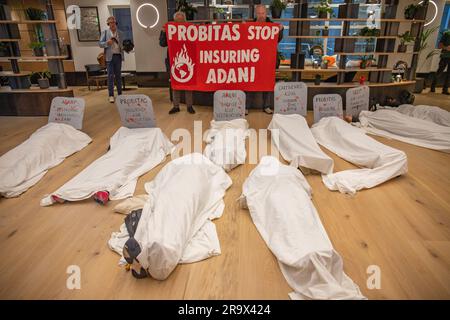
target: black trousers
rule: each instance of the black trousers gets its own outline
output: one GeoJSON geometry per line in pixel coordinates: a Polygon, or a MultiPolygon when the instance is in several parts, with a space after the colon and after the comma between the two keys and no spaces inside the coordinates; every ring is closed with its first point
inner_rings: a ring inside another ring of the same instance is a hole
{"type": "Polygon", "coordinates": [[[438,78],[444,71],[446,69],[444,82],[443,87],[443,92],[448,92],[448,90],[450,82],[450,58],[444,58],[442,57],[439,63],[438,71],[434,74],[432,83],[431,87],[433,90],[436,86],[438,78]]]}

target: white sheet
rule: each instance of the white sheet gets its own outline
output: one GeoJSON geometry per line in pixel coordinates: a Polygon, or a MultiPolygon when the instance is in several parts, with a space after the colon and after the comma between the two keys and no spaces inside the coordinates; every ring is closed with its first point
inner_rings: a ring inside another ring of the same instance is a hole
{"type": "Polygon", "coordinates": [[[359,118],[361,126],[363,129],[372,134],[397,140],[407,143],[443,152],[450,153],[450,127],[442,126],[426,120],[419,119],[405,115],[399,112],[388,109],[381,109],[374,112],[364,111],[361,112],[359,118]]]}
{"type": "Polygon", "coordinates": [[[253,170],[243,185],[243,196],[248,207],[252,218],[259,232],[269,248],[278,260],[282,272],[288,283],[294,291],[288,295],[292,299],[365,299],[358,287],[344,272],[342,259],[334,249],[321,222],[318,214],[311,200],[311,188],[302,174],[293,167],[282,165],[275,157],[263,157],[260,164],[253,170]]]}
{"type": "Polygon", "coordinates": [[[218,121],[212,120],[210,124],[210,130],[205,138],[206,146],[203,154],[214,163],[224,168],[227,172],[240,165],[245,163],[246,157],[246,152],[245,141],[248,136],[248,122],[244,119],[236,119],[228,121],[218,121]]]}
{"type": "MultiPolygon", "coordinates": [[[[138,178],[149,171],[162,162],[171,151],[173,147],[172,143],[169,141],[160,128],[148,128],[130,129],[122,127],[110,138],[110,150],[92,163],[77,175],[52,194],[69,201],[77,201],[86,199],[90,197],[98,191],[108,191],[110,200],[117,200],[132,196],[134,192],[138,178]]],[[[53,204],[50,194],[40,201],[42,206],[53,204]]]]}
{"type": "Polygon", "coordinates": [[[271,122],[268,128],[271,132],[272,140],[275,145],[284,159],[289,162],[291,166],[298,167],[302,167],[316,170],[322,173],[333,173],[333,160],[324,153],[317,144],[310,130],[304,117],[297,114],[288,115],[274,114],[271,122]],[[279,142],[277,141],[274,129],[278,129],[279,135],[279,142]]]}
{"type": "Polygon", "coordinates": [[[403,174],[407,173],[407,157],[404,152],[385,145],[373,139],[365,134],[364,130],[354,127],[338,117],[327,117],[322,119],[312,126],[311,132],[318,143],[342,158],[358,166],[368,168],[366,169],[347,170],[322,176],[323,181],[327,188],[331,190],[338,190],[343,193],[348,193],[353,194],[357,191],[366,188],[372,188],[388,180],[403,174]]]}
{"type": "MultiPolygon", "coordinates": [[[[232,183],[231,179],[224,170],[199,153],[195,153],[173,160],[160,171],[153,181],[146,183],[145,188],[150,197],[145,205],[134,237],[138,242],[141,248],[141,254],[137,257],[142,267],[146,269],[153,278],[160,280],[166,279],[174,269],[178,263],[187,263],[199,261],[220,254],[220,246],[214,223],[210,220],[218,218],[222,215],[224,207],[223,196],[232,183]]],[[[124,224],[121,228],[121,232],[113,235],[108,245],[121,255],[124,244],[128,238],[124,224]],[[118,237],[119,233],[122,237],[118,237]]]]}
{"type": "Polygon", "coordinates": [[[439,125],[450,127],[450,112],[447,111],[439,107],[426,105],[417,105],[403,104],[396,108],[395,110],[405,115],[420,119],[429,121],[435,123],[439,125]]]}
{"type": "Polygon", "coordinates": [[[65,158],[82,149],[92,141],[89,136],[69,125],[57,123],[50,123],[35,131],[28,139],[13,149],[9,151],[0,157],[0,194],[5,197],[14,197],[18,196],[34,185],[46,174],[48,170],[60,164],[65,158]]]}

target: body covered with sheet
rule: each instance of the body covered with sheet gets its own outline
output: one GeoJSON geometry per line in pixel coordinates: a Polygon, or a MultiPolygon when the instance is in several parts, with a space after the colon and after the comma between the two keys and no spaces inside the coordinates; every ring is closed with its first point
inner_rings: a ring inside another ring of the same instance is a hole
{"type": "Polygon", "coordinates": [[[450,112],[447,111],[439,107],[435,106],[421,105],[416,105],[404,104],[394,109],[405,115],[420,119],[429,121],[435,123],[439,125],[450,127],[450,112]]]}
{"type": "Polygon", "coordinates": [[[314,137],[320,145],[326,148],[345,160],[363,168],[322,175],[323,182],[329,190],[339,190],[340,192],[353,194],[357,191],[366,188],[371,188],[400,175],[407,173],[407,157],[404,152],[390,147],[383,144],[366,135],[365,131],[352,125],[337,117],[327,117],[321,119],[318,123],[314,124],[311,130],[314,137]]]}
{"type": "Polygon", "coordinates": [[[67,157],[87,146],[92,141],[89,136],[67,124],[57,123],[49,123],[34,132],[28,139],[16,147],[0,157],[0,195],[7,197],[14,197],[21,194],[34,185],[46,174],[48,170],[58,165],[67,157]]]}
{"type": "Polygon", "coordinates": [[[206,145],[204,155],[214,163],[224,168],[224,170],[229,171],[245,162],[247,156],[245,142],[248,135],[248,122],[244,119],[236,119],[228,121],[218,121],[212,120],[210,126],[208,133],[205,139],[206,145]]]}
{"type": "MultiPolygon", "coordinates": [[[[215,226],[212,220],[218,218],[222,215],[224,208],[223,198],[226,190],[231,186],[232,182],[224,170],[199,153],[194,153],[179,158],[172,161],[163,168],[153,180],[145,185],[149,198],[145,204],[133,238],[138,242],[141,251],[137,258],[141,267],[152,277],[159,280],[165,280],[179,263],[189,263],[198,261],[220,254],[220,246],[215,226]]],[[[128,238],[126,227],[122,225],[120,233],[113,233],[109,243],[109,247],[120,254],[128,238]]]]}
{"type": "MultiPolygon", "coordinates": [[[[110,138],[110,150],[105,154],[96,160],[52,194],[53,195],[68,201],[79,201],[89,198],[99,191],[107,191],[111,200],[121,199],[132,196],[134,192],[138,178],[152,169],[163,161],[167,155],[171,152],[173,145],[159,128],[146,128],[130,129],[122,127],[110,138]]],[[[41,200],[41,205],[51,205],[53,202],[51,195],[41,200]]]]}
{"type": "Polygon", "coordinates": [[[289,294],[291,299],[364,299],[357,285],[344,273],[342,258],[334,249],[321,222],[318,214],[311,200],[311,188],[302,173],[292,166],[283,165],[273,157],[263,157],[260,164],[253,170],[243,185],[243,201],[249,209],[253,222],[269,248],[278,260],[281,271],[294,292],[289,294]]]}
{"type": "Polygon", "coordinates": [[[318,171],[325,174],[333,172],[333,160],[322,151],[315,140],[304,117],[297,114],[286,115],[274,114],[271,122],[268,128],[271,132],[272,140],[274,144],[278,149],[282,157],[289,162],[291,166],[302,168],[306,168],[318,171]]]}
{"type": "Polygon", "coordinates": [[[450,153],[450,127],[439,125],[429,121],[412,117],[390,109],[381,109],[374,112],[362,111],[359,116],[361,127],[369,133],[380,136],[397,140],[422,147],[440,151],[450,153]]]}

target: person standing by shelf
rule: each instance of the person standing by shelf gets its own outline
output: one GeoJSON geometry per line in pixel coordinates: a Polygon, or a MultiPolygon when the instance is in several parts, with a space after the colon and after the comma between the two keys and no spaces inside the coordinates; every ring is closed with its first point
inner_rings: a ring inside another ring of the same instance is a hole
{"type": "Polygon", "coordinates": [[[442,49],[441,53],[440,58],[439,66],[437,72],[434,74],[430,92],[435,92],[438,77],[443,73],[446,68],[445,76],[442,93],[446,95],[450,94],[448,90],[450,82],[450,29],[446,29],[443,33],[441,38],[439,42],[439,49],[442,49]]]}
{"type": "MultiPolygon", "coordinates": [[[[272,92],[257,92],[256,91],[255,96],[256,97],[262,98],[263,104],[263,111],[268,114],[273,114],[273,112],[271,108],[271,104],[272,92]]],[[[253,20],[256,22],[265,22],[272,23],[272,20],[268,17],[267,16],[267,10],[264,4],[259,4],[255,6],[255,10],[256,18],[253,20]]],[[[278,43],[282,40],[283,36],[283,31],[284,27],[280,24],[279,27],[280,29],[278,35],[278,43]]],[[[279,58],[278,53],[276,59],[278,60],[279,58]]],[[[248,114],[247,108],[246,110],[246,114],[248,114]]],[[[278,62],[277,60],[277,64],[278,66],[278,62]]]]}
{"type": "MultiPolygon", "coordinates": [[[[184,91],[176,90],[172,89],[172,100],[173,106],[169,113],[172,114],[180,112],[180,106],[181,93],[184,91]]],[[[193,107],[193,92],[191,91],[185,90],[185,102],[187,107],[187,111],[192,114],[195,114],[195,110],[193,107]]],[[[184,12],[179,11],[174,14],[173,18],[174,22],[182,23],[180,22],[186,22],[186,16],[184,12]]],[[[159,42],[161,47],[166,47],[168,46],[166,33],[164,29],[160,32],[159,42]]],[[[167,57],[165,61],[167,71],[170,76],[170,65],[169,56],[167,52],[167,57]]]]}

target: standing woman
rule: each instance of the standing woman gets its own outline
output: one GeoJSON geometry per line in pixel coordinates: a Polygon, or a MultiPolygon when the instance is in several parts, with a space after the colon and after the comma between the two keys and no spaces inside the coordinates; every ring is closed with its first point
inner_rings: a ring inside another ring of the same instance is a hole
{"type": "Polygon", "coordinates": [[[107,67],[108,83],[109,102],[114,103],[114,79],[116,82],[118,95],[122,94],[121,72],[122,64],[123,59],[124,61],[124,56],[122,44],[123,40],[123,36],[122,31],[118,30],[116,20],[114,16],[110,16],[107,20],[107,24],[109,28],[103,31],[99,42],[99,46],[104,49],[105,58],[107,67]]]}

